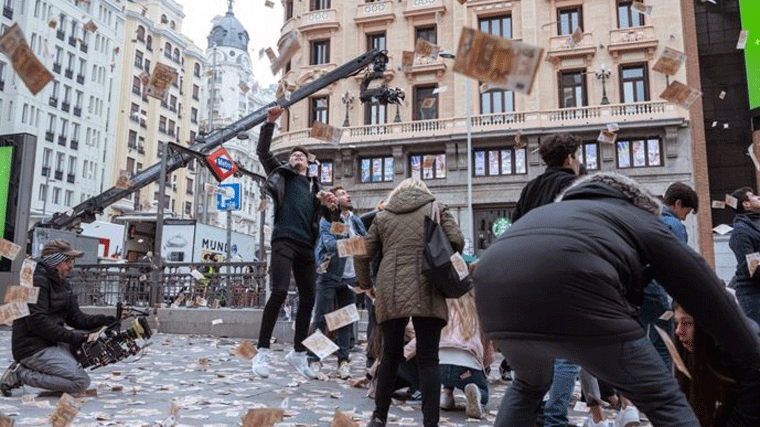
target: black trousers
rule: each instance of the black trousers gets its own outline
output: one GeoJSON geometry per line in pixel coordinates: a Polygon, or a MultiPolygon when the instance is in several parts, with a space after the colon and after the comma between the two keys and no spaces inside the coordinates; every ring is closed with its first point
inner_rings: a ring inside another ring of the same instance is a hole
{"type": "MultiPolygon", "coordinates": [[[[438,354],[441,331],[445,324],[442,319],[431,317],[413,317],[412,321],[417,339],[416,355],[422,400],[423,423],[424,427],[437,427],[439,419],[439,409],[441,384],[438,354]]],[[[378,372],[374,416],[386,421],[399,364],[404,360],[404,346],[405,328],[409,320],[408,318],[399,318],[386,321],[378,324],[383,334],[383,352],[378,372]]]]}
{"type": "Polygon", "coordinates": [[[647,337],[629,341],[606,343],[601,339],[598,344],[528,340],[500,340],[496,342],[515,373],[515,379],[502,400],[494,427],[529,426],[534,417],[534,412],[551,385],[554,359],[563,358],[580,365],[594,376],[612,385],[644,412],[654,427],[699,427],[699,423],[675,379],[667,369],[647,337]]]}
{"type": "Polygon", "coordinates": [[[312,311],[315,301],[315,292],[316,270],[313,247],[286,240],[277,240],[272,242],[272,252],[270,264],[270,284],[271,294],[265,306],[258,341],[258,348],[269,348],[272,334],[281,308],[286,299],[292,271],[298,291],[299,300],[295,322],[294,349],[297,353],[307,351],[301,342],[307,337],[312,311]]]}

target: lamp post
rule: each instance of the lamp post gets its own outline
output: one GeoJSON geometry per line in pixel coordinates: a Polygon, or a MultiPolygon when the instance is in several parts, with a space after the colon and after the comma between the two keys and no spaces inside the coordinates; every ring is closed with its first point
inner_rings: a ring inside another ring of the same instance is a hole
{"type": "Polygon", "coordinates": [[[595,72],[596,78],[602,81],[603,94],[602,94],[601,105],[608,105],[609,101],[606,92],[606,81],[611,75],[611,70],[604,64],[602,64],[599,69],[595,72]]]}
{"type": "Polygon", "coordinates": [[[354,100],[354,96],[351,95],[348,90],[347,90],[342,97],[342,102],[344,103],[345,107],[345,117],[343,125],[343,127],[348,127],[350,126],[349,117],[349,109],[354,100]]]}
{"type": "MultiPolygon", "coordinates": [[[[470,228],[470,234],[469,236],[473,251],[474,253],[475,231],[474,233],[475,224],[474,224],[472,179],[472,142],[471,97],[471,79],[466,77],[466,126],[467,132],[466,136],[467,148],[467,206],[470,228]]],[[[446,51],[441,51],[438,56],[452,60],[456,58],[453,53],[446,51]]]]}

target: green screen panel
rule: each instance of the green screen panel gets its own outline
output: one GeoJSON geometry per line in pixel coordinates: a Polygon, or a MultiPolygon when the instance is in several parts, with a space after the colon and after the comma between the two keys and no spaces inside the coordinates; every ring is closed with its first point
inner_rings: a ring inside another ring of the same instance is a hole
{"type": "Polygon", "coordinates": [[[745,53],[747,73],[747,80],[750,104],[750,109],[754,109],[760,107],[760,14],[758,0],[740,0],[742,25],[742,29],[749,31],[747,42],[745,48],[745,53]]]}
{"type": "Polygon", "coordinates": [[[0,237],[4,236],[5,230],[7,212],[8,194],[11,171],[13,155],[13,147],[5,146],[7,147],[0,147],[0,237]]]}

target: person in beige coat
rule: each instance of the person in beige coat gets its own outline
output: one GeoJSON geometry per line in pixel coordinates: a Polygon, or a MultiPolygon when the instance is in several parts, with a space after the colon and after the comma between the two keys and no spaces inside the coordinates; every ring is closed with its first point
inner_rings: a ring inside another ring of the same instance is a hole
{"type": "MultiPolygon", "coordinates": [[[[421,273],[423,260],[424,240],[424,218],[429,215],[435,198],[422,180],[410,178],[401,182],[389,195],[385,210],[378,213],[365,238],[367,250],[366,256],[354,258],[359,287],[366,289],[372,289],[369,272],[369,261],[379,252],[382,256],[374,290],[375,297],[375,315],[383,337],[383,349],[382,360],[379,368],[375,402],[376,407],[368,427],[381,427],[385,426],[390,405],[392,389],[398,366],[404,356],[404,329],[411,317],[417,337],[417,353],[422,401],[423,423],[425,427],[436,427],[439,421],[440,375],[438,360],[438,349],[441,331],[448,321],[448,308],[444,297],[432,283],[421,273]]],[[[447,207],[439,203],[441,224],[455,251],[462,251],[464,238],[447,207]]]]}

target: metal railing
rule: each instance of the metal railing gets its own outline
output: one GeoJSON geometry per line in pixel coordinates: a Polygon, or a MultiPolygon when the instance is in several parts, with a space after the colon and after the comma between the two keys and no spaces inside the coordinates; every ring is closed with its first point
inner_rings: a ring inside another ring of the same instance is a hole
{"type": "Polygon", "coordinates": [[[198,263],[166,263],[163,269],[155,276],[152,264],[145,262],[77,265],[68,277],[80,305],[113,306],[120,301],[137,306],[195,306],[219,307],[250,308],[263,308],[266,301],[266,280],[267,264],[262,262],[198,263]],[[197,280],[190,274],[196,268],[206,277],[202,280],[197,280]],[[151,279],[155,277],[161,277],[156,283],[151,279]]]}

